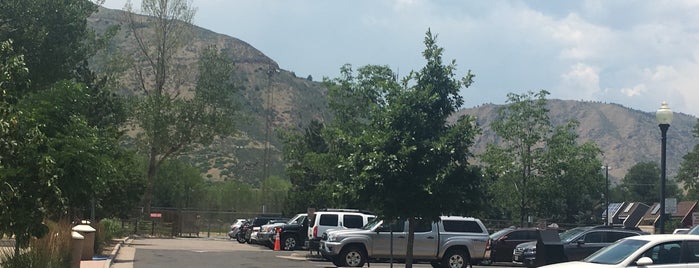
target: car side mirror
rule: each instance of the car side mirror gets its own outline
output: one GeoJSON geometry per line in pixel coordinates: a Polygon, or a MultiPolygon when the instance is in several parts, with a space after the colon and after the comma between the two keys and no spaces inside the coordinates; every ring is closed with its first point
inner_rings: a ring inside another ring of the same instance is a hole
{"type": "Polygon", "coordinates": [[[580,239],[576,241],[578,246],[582,245],[586,244],[585,243],[584,239],[580,239]]]}
{"type": "Polygon", "coordinates": [[[636,261],[636,266],[647,266],[653,264],[653,260],[651,258],[647,257],[643,257],[636,261]]]}
{"type": "Polygon", "coordinates": [[[389,232],[391,231],[390,226],[380,226],[380,227],[376,229],[376,231],[377,233],[382,232],[389,232]]]}

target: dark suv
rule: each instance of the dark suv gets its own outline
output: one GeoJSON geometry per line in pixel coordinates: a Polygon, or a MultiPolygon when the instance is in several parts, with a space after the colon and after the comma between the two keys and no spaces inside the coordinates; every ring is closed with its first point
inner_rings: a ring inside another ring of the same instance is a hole
{"type": "MultiPolygon", "coordinates": [[[[563,246],[563,250],[568,261],[572,261],[581,260],[598,250],[622,238],[639,235],[648,234],[637,228],[630,228],[606,226],[589,226],[587,227],[578,227],[571,229],[559,234],[560,239],[563,246]]],[[[533,267],[537,266],[536,257],[536,249],[537,241],[523,243],[517,245],[513,252],[513,263],[522,264],[528,267],[533,267]]]]}

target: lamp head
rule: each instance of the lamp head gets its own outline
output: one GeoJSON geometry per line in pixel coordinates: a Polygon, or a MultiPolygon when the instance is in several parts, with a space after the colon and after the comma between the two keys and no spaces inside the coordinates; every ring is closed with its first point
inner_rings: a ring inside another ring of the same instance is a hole
{"type": "Polygon", "coordinates": [[[660,108],[657,110],[656,114],[656,118],[658,122],[658,124],[662,125],[664,124],[668,125],[672,122],[673,114],[671,110],[668,106],[667,102],[663,101],[660,108]]]}

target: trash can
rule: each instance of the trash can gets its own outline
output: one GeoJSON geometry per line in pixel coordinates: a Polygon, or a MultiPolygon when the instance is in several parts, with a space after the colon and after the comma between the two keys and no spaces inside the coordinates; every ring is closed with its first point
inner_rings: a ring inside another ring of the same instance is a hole
{"type": "Polygon", "coordinates": [[[82,252],[82,248],[84,237],[77,232],[76,231],[72,231],[71,233],[72,237],[71,246],[71,268],[80,268],[81,258],[82,252]]]}
{"type": "Polygon", "coordinates": [[[545,265],[563,262],[567,262],[567,256],[565,255],[564,248],[557,231],[555,230],[539,230],[538,233],[536,249],[536,256],[535,263],[537,267],[545,265]]]}
{"type": "Polygon", "coordinates": [[[82,243],[82,247],[81,260],[92,260],[94,253],[95,229],[89,225],[80,224],[72,228],[73,231],[77,232],[85,238],[82,243]]]}

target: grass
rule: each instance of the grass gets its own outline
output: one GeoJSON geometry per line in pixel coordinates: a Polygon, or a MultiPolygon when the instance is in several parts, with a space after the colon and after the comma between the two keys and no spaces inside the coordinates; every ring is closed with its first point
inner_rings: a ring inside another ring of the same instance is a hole
{"type": "Polygon", "coordinates": [[[70,222],[66,220],[56,222],[48,221],[44,223],[49,227],[49,232],[43,237],[38,239],[33,237],[28,250],[20,251],[19,255],[14,255],[14,248],[3,248],[4,252],[0,253],[0,263],[3,268],[59,268],[70,267],[71,243],[72,243],[71,234],[71,226],[70,222]]]}

